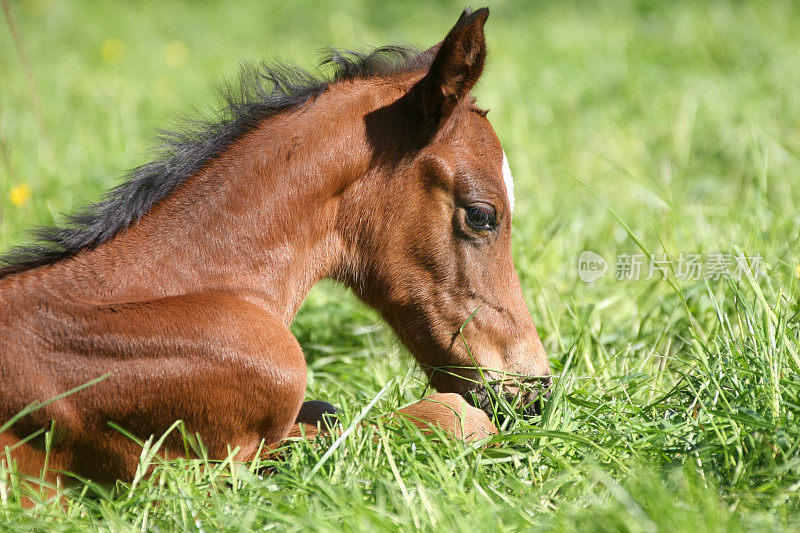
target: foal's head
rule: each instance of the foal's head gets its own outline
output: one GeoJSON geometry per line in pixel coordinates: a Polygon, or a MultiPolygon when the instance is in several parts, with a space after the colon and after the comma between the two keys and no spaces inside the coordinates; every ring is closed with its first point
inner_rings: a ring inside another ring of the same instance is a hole
{"type": "Polygon", "coordinates": [[[483,8],[471,14],[467,9],[441,44],[427,51],[429,68],[416,72],[399,98],[366,116],[366,127],[376,169],[372,181],[376,191],[369,199],[369,207],[357,216],[371,226],[368,239],[361,243],[364,277],[354,286],[364,299],[379,308],[405,345],[415,354],[438,391],[463,393],[469,399],[475,391],[481,407],[487,408],[485,381],[510,393],[519,393],[521,380],[538,384],[522,396],[528,403],[551,383],[548,359],[524,301],[511,254],[513,183],[505,154],[490,123],[469,94],[485,67],[486,47],[483,28],[489,12],[483,8]]]}

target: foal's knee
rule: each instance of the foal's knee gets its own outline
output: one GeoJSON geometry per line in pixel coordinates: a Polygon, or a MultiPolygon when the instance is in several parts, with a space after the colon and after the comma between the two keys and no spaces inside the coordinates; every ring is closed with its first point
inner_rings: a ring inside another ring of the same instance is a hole
{"type": "Polygon", "coordinates": [[[269,346],[253,346],[248,349],[250,353],[260,354],[256,356],[248,355],[246,361],[236,367],[249,367],[246,380],[239,382],[240,396],[246,407],[245,412],[240,415],[249,418],[255,425],[249,426],[250,430],[258,434],[258,439],[263,439],[269,444],[277,442],[285,437],[294,423],[303,402],[306,388],[307,368],[299,345],[295,339],[287,337],[282,339],[273,339],[273,344],[269,346]]]}
{"type": "Polygon", "coordinates": [[[277,414],[286,425],[289,426],[294,423],[303,405],[303,400],[305,396],[307,380],[306,367],[303,360],[302,364],[288,365],[281,369],[281,378],[279,381],[279,403],[281,406],[277,414]]]}

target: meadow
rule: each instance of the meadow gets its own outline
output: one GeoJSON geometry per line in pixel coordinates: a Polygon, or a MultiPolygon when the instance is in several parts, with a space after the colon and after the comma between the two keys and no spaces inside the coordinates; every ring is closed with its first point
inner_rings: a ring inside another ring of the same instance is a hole
{"type": "MultiPolygon", "coordinates": [[[[303,441],[291,445],[285,460],[266,465],[175,461],[163,464],[146,449],[142,459],[158,464],[152,476],[110,488],[81,484],[55,499],[42,498],[5,468],[0,469],[0,530],[253,530],[378,531],[414,528],[435,531],[666,531],[795,530],[800,526],[800,210],[800,4],[792,2],[607,2],[490,2],[488,67],[475,93],[502,141],[516,179],[517,205],[514,220],[514,257],[526,299],[556,374],[555,389],[541,416],[530,421],[511,415],[490,444],[472,445],[424,436],[412,427],[360,426],[330,452],[333,436],[315,447],[303,441]],[[22,505],[24,495],[38,502],[30,509],[22,505]]],[[[216,105],[214,84],[234,76],[240,61],[279,58],[315,69],[323,46],[362,49],[393,42],[428,47],[443,37],[465,5],[455,2],[221,2],[80,2],[29,0],[9,3],[31,69],[29,77],[7,26],[0,29],[0,252],[24,241],[29,227],[61,221],[64,214],[96,199],[129,169],[147,161],[155,130],[216,105]]],[[[292,327],[306,354],[309,371],[308,398],[328,400],[341,408],[344,427],[420,398],[427,391],[423,374],[377,315],[336,284],[323,282],[310,293],[292,327]]]]}

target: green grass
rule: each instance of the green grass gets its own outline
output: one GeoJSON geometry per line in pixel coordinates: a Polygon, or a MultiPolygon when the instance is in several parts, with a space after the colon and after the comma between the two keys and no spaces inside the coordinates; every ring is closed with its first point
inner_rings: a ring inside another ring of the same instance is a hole
{"type": "MultiPolygon", "coordinates": [[[[264,477],[253,474],[255,466],[180,462],[158,466],[154,476],[114,488],[68,492],[64,501],[44,501],[30,510],[19,506],[23,487],[0,470],[0,529],[187,529],[392,530],[413,527],[429,530],[682,530],[797,529],[800,525],[800,381],[798,352],[800,201],[800,7],[789,2],[605,2],[598,3],[494,2],[486,31],[491,49],[488,69],[476,92],[502,140],[517,181],[514,253],[525,296],[559,378],[554,396],[535,425],[514,418],[490,447],[467,447],[423,437],[411,428],[360,427],[323,461],[331,440],[317,449],[301,442],[264,477]],[[617,254],[646,252],[678,259],[681,254],[740,253],[761,257],[761,275],[719,280],[656,279],[623,282],[613,276],[617,254]],[[589,285],[578,278],[577,258],[583,250],[594,250],[610,261],[609,274],[589,285]]],[[[8,157],[0,166],[0,250],[23,241],[25,229],[94,200],[127,169],[146,161],[154,130],[193,108],[213,104],[213,83],[234,73],[240,60],[282,56],[313,67],[316,49],[328,44],[357,48],[391,42],[434,43],[444,35],[464,5],[347,0],[322,8],[310,2],[163,3],[11,2],[36,77],[43,125],[33,110],[30,91],[7,29],[0,29],[0,135],[8,157]],[[111,37],[125,46],[119,62],[105,62],[100,47],[111,37]],[[32,189],[32,197],[20,207],[10,202],[10,191],[24,182],[32,189]],[[164,51],[175,40],[184,43],[190,55],[180,64],[180,46],[164,51]]],[[[309,363],[309,396],[340,405],[346,426],[384,389],[371,414],[389,411],[424,394],[424,379],[378,316],[335,285],[324,283],[311,293],[293,325],[309,363]]]]}

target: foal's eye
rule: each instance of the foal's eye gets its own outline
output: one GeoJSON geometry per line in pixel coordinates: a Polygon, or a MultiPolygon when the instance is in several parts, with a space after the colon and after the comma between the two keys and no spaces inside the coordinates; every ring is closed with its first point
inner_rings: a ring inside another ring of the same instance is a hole
{"type": "Polygon", "coordinates": [[[476,229],[481,230],[494,229],[497,225],[495,208],[487,204],[471,204],[465,208],[466,215],[466,219],[470,226],[476,229]]]}

